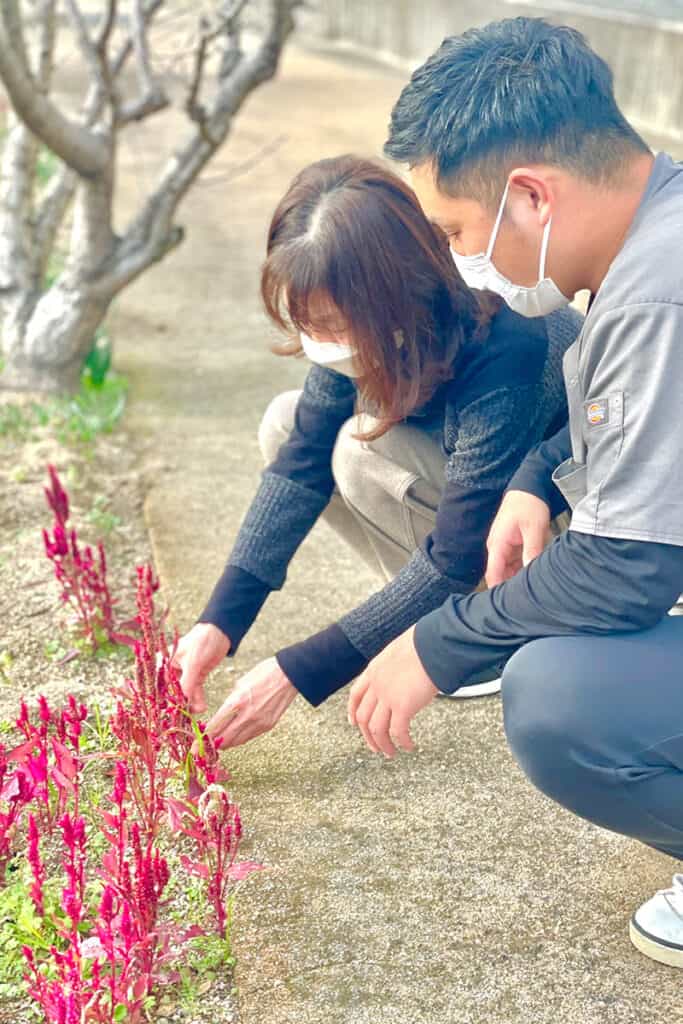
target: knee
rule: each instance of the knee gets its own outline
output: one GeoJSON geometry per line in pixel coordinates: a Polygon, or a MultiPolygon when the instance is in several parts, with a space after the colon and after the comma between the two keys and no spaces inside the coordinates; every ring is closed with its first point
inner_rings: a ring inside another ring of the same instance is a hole
{"type": "Polygon", "coordinates": [[[512,657],[505,668],[502,684],[504,723],[507,740],[514,757],[535,786],[558,800],[569,776],[576,773],[575,752],[587,738],[582,718],[581,699],[577,696],[572,664],[563,666],[561,640],[545,639],[527,644],[512,657]]]}
{"type": "Polygon", "coordinates": [[[296,407],[301,391],[288,391],[277,396],[270,402],[263,417],[258,430],[258,443],[264,460],[267,466],[273,462],[281,445],[288,439],[293,428],[296,407]]]}
{"type": "Polygon", "coordinates": [[[374,479],[371,471],[372,461],[371,443],[360,441],[356,435],[368,429],[368,416],[354,416],[345,423],[339,431],[332,457],[332,471],[337,488],[344,498],[351,506],[362,510],[367,504],[368,495],[375,485],[374,479]]]}

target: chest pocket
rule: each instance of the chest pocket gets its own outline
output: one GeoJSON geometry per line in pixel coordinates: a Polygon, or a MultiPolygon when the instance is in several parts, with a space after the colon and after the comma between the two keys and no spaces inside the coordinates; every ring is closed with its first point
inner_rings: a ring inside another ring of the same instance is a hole
{"type": "Polygon", "coordinates": [[[613,433],[623,437],[624,409],[624,393],[619,391],[584,402],[576,403],[579,409],[578,420],[572,423],[572,457],[560,464],[553,473],[552,479],[572,510],[586,495],[589,489],[599,485],[611,467],[612,458],[608,464],[606,451],[617,454],[621,444],[613,447],[613,433]],[[607,434],[611,443],[605,447],[601,442],[607,434]]]}

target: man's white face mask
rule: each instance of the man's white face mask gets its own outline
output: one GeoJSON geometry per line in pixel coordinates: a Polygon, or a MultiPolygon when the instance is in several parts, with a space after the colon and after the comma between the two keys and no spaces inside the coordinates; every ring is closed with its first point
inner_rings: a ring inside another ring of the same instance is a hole
{"type": "Polygon", "coordinates": [[[544,230],[539,263],[538,283],[532,287],[521,286],[512,282],[496,269],[492,260],[492,255],[505,208],[509,187],[509,180],[506,185],[486,252],[468,256],[463,256],[451,250],[452,257],[465,283],[473,289],[493,291],[502,297],[508,306],[524,317],[534,317],[545,316],[570,303],[570,299],[563,294],[551,278],[545,276],[545,265],[552,218],[548,220],[544,230]]]}
{"type": "Polygon", "coordinates": [[[351,346],[329,342],[319,342],[300,331],[300,338],[304,352],[311,361],[352,378],[358,377],[358,373],[354,366],[354,359],[355,351],[351,346]]]}

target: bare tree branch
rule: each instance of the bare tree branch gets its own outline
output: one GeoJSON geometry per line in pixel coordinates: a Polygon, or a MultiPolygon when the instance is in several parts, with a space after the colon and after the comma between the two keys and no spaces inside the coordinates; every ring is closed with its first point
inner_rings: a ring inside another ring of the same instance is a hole
{"type": "MultiPolygon", "coordinates": [[[[185,108],[190,118],[199,124],[201,133],[209,143],[213,141],[207,128],[207,113],[206,109],[199,100],[206,60],[210,44],[222,35],[231,38],[236,38],[238,20],[247,0],[235,0],[219,16],[218,25],[212,28],[208,18],[202,17],[199,23],[200,41],[195,51],[194,68],[191,83],[185,108]]],[[[235,66],[234,62],[228,73],[232,73],[235,66]]],[[[225,72],[222,64],[221,71],[225,72]]]]}
{"type": "Polygon", "coordinates": [[[108,160],[108,148],[105,142],[82,125],[65,117],[41,91],[13,48],[12,27],[18,16],[17,0],[2,0],[0,7],[0,76],[18,115],[30,131],[40,139],[44,144],[82,176],[91,177],[103,171],[108,160]]]}
{"type": "MultiPolygon", "coordinates": [[[[33,227],[33,191],[39,146],[37,140],[13,112],[10,117],[0,167],[0,288],[7,295],[18,289],[30,291],[34,280],[35,246],[33,227]]],[[[38,34],[37,65],[35,71],[36,87],[44,94],[48,92],[52,69],[56,33],[55,0],[42,0],[38,13],[38,34]]]]}
{"type": "Polygon", "coordinates": [[[100,56],[101,60],[106,61],[108,45],[116,20],[118,8],[118,0],[108,0],[107,10],[95,43],[96,50],[100,56]]]}
{"type": "Polygon", "coordinates": [[[110,165],[106,172],[94,179],[80,181],[77,188],[67,268],[68,273],[86,280],[96,277],[101,267],[111,256],[116,241],[112,226],[113,187],[114,167],[110,165]]]}
{"type": "Polygon", "coordinates": [[[30,287],[31,275],[31,196],[36,154],[35,141],[23,123],[13,113],[8,120],[8,130],[3,146],[0,170],[0,291],[7,294],[19,289],[25,290],[30,287]]]}
{"type": "MultiPolygon", "coordinates": [[[[134,47],[132,35],[129,35],[112,63],[112,77],[118,76],[129,57],[133,51],[134,47]]],[[[148,0],[143,9],[143,15],[146,25],[149,25],[157,11],[164,5],[165,0],[148,0]]]]}
{"type": "Polygon", "coordinates": [[[118,123],[123,124],[135,120],[140,120],[169,106],[170,102],[165,92],[155,77],[152,69],[147,35],[149,19],[146,15],[143,0],[134,0],[133,6],[131,38],[136,57],[137,71],[141,94],[139,99],[122,108],[118,116],[118,123]]]}
{"type": "Polygon", "coordinates": [[[35,274],[38,282],[44,278],[50,255],[53,250],[57,234],[75,193],[78,181],[76,173],[63,163],[59,172],[53,176],[44,194],[39,211],[36,217],[34,238],[35,244],[35,274]]]}
{"type": "Polygon", "coordinates": [[[132,31],[132,38],[137,61],[137,72],[142,94],[152,92],[158,87],[152,71],[147,34],[147,21],[144,14],[143,0],[133,0],[132,31]]]}
{"type": "Polygon", "coordinates": [[[195,51],[194,70],[185,108],[191,119],[203,126],[206,118],[206,111],[198,101],[198,97],[200,93],[207,50],[211,39],[216,37],[209,30],[209,20],[203,17],[199,21],[200,39],[199,44],[195,51]]]}
{"type": "Polygon", "coordinates": [[[278,151],[289,138],[287,134],[280,134],[261,147],[251,156],[228,167],[225,171],[214,174],[210,176],[202,175],[198,183],[203,187],[211,187],[217,184],[225,185],[232,182],[257,166],[267,157],[278,151]]]}
{"type": "Polygon", "coordinates": [[[270,0],[270,17],[266,33],[254,56],[241,61],[230,77],[223,81],[207,115],[208,138],[198,127],[183,147],[168,160],[162,172],[156,188],[120,242],[110,270],[104,272],[96,285],[109,292],[120,290],[154,262],[159,260],[182,239],[182,233],[172,223],[177,207],[190,186],[227,136],[233,117],[249,93],[259,84],[275,74],[282,48],[294,25],[292,13],[300,0],[270,0]]]}
{"type": "Polygon", "coordinates": [[[38,49],[38,57],[36,71],[36,78],[41,89],[47,96],[49,92],[54,66],[54,53],[56,41],[56,0],[44,0],[39,15],[40,31],[38,49]]]}
{"type": "MultiPolygon", "coordinates": [[[[67,166],[63,165],[60,171],[51,181],[43,196],[35,218],[35,254],[37,279],[42,281],[60,227],[72,201],[78,184],[78,176],[67,166]]],[[[93,85],[88,93],[81,116],[86,126],[93,127],[100,118],[106,99],[102,89],[97,85],[93,85]]],[[[132,37],[128,36],[119,49],[111,64],[111,75],[113,80],[121,73],[133,51],[132,37]]],[[[109,0],[109,7],[105,22],[100,30],[97,46],[106,54],[106,46],[111,30],[108,26],[115,16],[116,0],[109,0]]],[[[166,0],[148,0],[142,12],[148,24],[166,0]]]]}
{"type": "Polygon", "coordinates": [[[28,59],[22,21],[18,3],[8,0],[7,4],[1,4],[4,9],[2,13],[5,23],[7,35],[11,44],[13,51],[17,55],[22,67],[28,69],[28,59]]]}
{"type": "Polygon", "coordinates": [[[66,0],[66,5],[73,25],[80,49],[90,70],[94,80],[104,79],[102,54],[91,38],[82,13],[76,0],[66,0]]]}

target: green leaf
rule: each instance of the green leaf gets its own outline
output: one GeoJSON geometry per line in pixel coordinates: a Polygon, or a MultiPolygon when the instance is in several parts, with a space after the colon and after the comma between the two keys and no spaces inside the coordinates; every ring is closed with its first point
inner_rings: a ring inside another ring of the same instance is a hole
{"type": "Polygon", "coordinates": [[[113,1016],[113,1020],[118,1024],[126,1019],[128,1015],[128,1009],[125,1004],[118,1004],[114,1009],[113,1016]]]}
{"type": "Polygon", "coordinates": [[[102,328],[97,333],[92,347],[84,362],[84,370],[91,383],[97,387],[103,384],[111,365],[112,353],[111,340],[102,328]]]}

